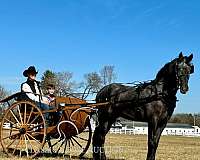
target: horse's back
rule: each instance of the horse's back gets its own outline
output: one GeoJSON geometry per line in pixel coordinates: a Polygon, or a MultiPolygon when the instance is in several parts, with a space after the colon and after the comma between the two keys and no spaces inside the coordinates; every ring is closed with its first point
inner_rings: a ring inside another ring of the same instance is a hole
{"type": "Polygon", "coordinates": [[[127,89],[128,86],[123,85],[118,83],[113,83],[105,86],[97,93],[96,97],[96,101],[97,103],[102,102],[110,101],[111,98],[117,95],[122,91],[126,89],[127,89]]]}

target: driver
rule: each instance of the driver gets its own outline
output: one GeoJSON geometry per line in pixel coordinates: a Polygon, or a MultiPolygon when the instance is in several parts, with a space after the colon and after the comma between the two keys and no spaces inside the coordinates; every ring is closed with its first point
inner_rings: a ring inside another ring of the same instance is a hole
{"type": "MultiPolygon", "coordinates": [[[[36,70],[34,66],[31,66],[23,72],[24,77],[28,77],[27,78],[26,82],[22,83],[21,86],[21,92],[26,93],[22,95],[24,96],[23,98],[24,100],[28,100],[36,102],[37,106],[41,109],[44,110],[48,110],[52,108],[53,107],[49,106],[49,102],[47,97],[43,96],[43,94],[41,90],[40,83],[39,81],[36,81],[36,76],[38,72],[36,70]]],[[[45,113],[46,125],[48,126],[50,123],[49,116],[49,112],[45,113]]]]}

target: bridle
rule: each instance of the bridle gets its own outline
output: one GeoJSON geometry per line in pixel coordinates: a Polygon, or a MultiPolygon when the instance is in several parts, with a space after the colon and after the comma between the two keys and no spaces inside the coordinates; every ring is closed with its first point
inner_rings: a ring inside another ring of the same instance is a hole
{"type": "Polygon", "coordinates": [[[181,83],[181,77],[186,77],[187,75],[189,80],[189,75],[193,73],[194,73],[194,65],[190,63],[188,65],[185,61],[185,58],[183,61],[179,63],[177,61],[175,67],[176,79],[177,85],[177,89],[180,89],[181,83]]]}

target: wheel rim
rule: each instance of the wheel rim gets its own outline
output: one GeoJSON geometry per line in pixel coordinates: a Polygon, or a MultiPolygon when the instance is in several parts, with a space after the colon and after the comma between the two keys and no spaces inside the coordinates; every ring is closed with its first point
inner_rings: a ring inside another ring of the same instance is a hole
{"type": "MultiPolygon", "coordinates": [[[[73,135],[75,136],[65,137],[64,139],[64,137],[57,139],[51,139],[52,150],[50,151],[52,152],[59,155],[71,157],[76,156],[82,157],[87,151],[89,147],[91,142],[92,132],[91,125],[88,117],[88,120],[86,120],[85,130],[83,132],[73,135]]],[[[67,124],[71,126],[72,127],[74,127],[71,122],[67,124]]]]}
{"type": "Polygon", "coordinates": [[[4,150],[9,156],[30,157],[32,158],[36,156],[41,150],[45,142],[46,131],[44,118],[40,109],[33,104],[34,103],[26,102],[17,102],[12,105],[12,106],[8,108],[2,120],[1,127],[1,131],[0,138],[2,146],[4,150]]]}

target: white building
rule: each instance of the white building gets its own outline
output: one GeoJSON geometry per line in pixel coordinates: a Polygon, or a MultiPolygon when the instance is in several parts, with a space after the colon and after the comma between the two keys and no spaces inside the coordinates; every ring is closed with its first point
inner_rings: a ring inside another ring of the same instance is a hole
{"type": "MultiPolygon", "coordinates": [[[[127,121],[123,121],[121,122],[116,122],[112,127],[110,130],[110,133],[128,134],[138,134],[147,135],[148,133],[148,124],[146,123],[141,122],[127,121]]],[[[198,126],[194,126],[187,124],[170,123],[169,122],[164,130],[163,129],[162,135],[170,135],[187,136],[200,136],[200,129],[198,126]]]]}
{"type": "Polygon", "coordinates": [[[187,136],[200,136],[200,128],[197,126],[193,126],[185,124],[177,124],[169,123],[165,129],[164,130],[162,134],[163,135],[172,135],[187,136]]]}

